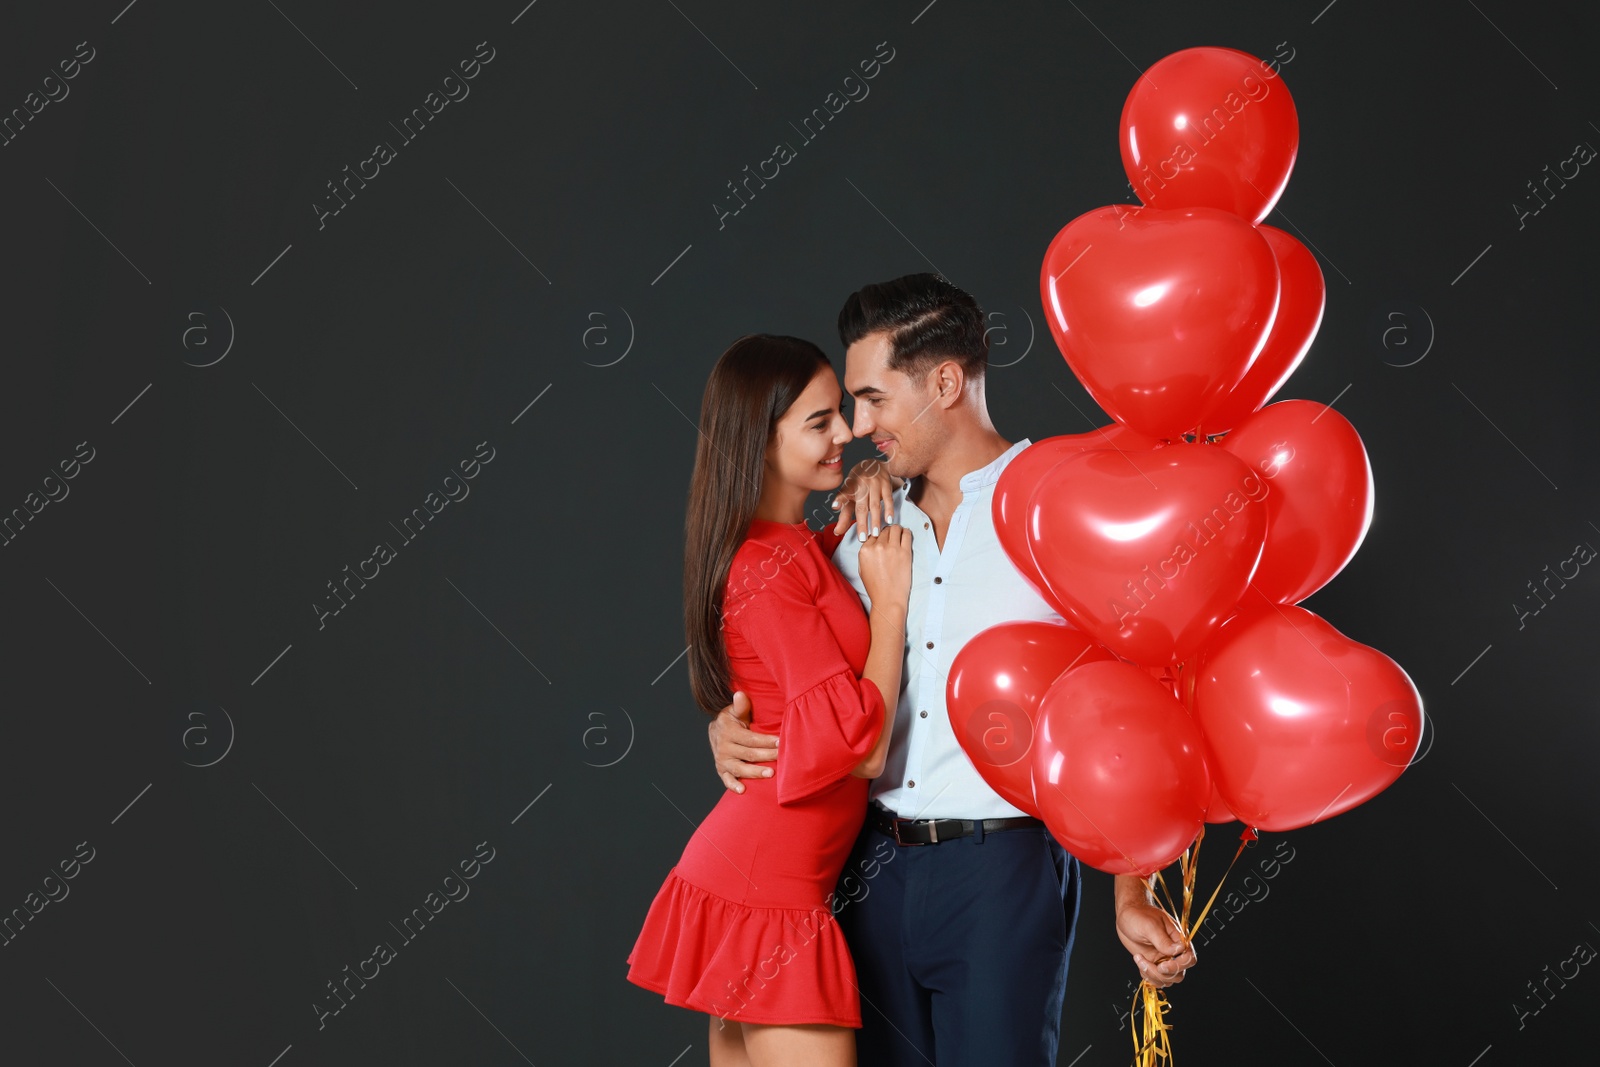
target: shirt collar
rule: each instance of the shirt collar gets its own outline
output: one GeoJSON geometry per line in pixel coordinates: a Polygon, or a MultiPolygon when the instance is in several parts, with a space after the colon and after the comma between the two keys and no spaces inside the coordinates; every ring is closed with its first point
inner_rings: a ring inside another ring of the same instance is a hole
{"type": "Polygon", "coordinates": [[[984,467],[964,475],[960,482],[960,487],[964,492],[972,492],[997,482],[1004,469],[1018,453],[1032,443],[1027,437],[1015,443],[997,458],[984,467]]]}

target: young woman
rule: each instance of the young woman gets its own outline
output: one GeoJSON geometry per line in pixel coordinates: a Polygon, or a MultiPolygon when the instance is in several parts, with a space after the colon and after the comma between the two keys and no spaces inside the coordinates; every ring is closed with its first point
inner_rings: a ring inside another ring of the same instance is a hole
{"type": "Polygon", "coordinates": [[[898,524],[872,525],[858,514],[869,535],[859,554],[862,580],[874,608],[869,619],[856,592],[829,561],[843,535],[809,530],[803,513],[808,494],[840,487],[843,447],[852,437],[833,368],[817,346],[789,336],[750,335],[739,339],[719,358],[705,389],[686,525],[684,601],[691,683],[700,708],[714,715],[738,689],[752,700],[752,729],[780,736],[774,776],[746,780],[744,793],[726,792],[699,827],[655,897],[629,959],[628,980],[664,995],[666,1002],[709,1014],[711,1067],[774,1067],[797,1064],[849,1067],[855,1063],[853,1029],[862,1026],[854,965],[831,908],[835,885],[866,814],[869,780],[882,772],[899,689],[911,568],[911,536],[898,524]]]}

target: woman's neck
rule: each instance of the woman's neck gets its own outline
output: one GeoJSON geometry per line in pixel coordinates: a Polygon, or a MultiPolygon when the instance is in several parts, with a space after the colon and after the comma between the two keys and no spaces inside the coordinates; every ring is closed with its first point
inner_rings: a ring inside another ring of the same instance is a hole
{"type": "Polygon", "coordinates": [[[804,506],[808,491],[802,487],[780,483],[769,478],[764,486],[761,498],[755,513],[755,518],[778,523],[794,524],[804,521],[804,506]]]}

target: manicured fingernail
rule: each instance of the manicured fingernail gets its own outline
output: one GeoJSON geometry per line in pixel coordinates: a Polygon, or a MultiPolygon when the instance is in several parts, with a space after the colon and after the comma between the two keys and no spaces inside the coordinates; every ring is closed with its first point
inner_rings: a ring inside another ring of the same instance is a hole
{"type": "Polygon", "coordinates": [[[830,507],[837,510],[840,506],[840,501],[836,500],[830,503],[830,507]]]}
{"type": "Polygon", "coordinates": [[[763,770],[763,777],[771,777],[773,772],[770,768],[763,770]]]}
{"type": "Polygon", "coordinates": [[[864,528],[859,531],[859,540],[864,542],[868,536],[864,528]]]}
{"type": "Polygon", "coordinates": [[[880,532],[880,529],[878,525],[874,524],[872,531],[873,536],[877,536],[880,532]]]}

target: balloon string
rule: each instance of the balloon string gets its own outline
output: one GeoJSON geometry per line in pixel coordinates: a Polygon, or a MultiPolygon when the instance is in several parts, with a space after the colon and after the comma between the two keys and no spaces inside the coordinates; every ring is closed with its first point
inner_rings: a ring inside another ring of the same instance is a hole
{"type": "MultiPolygon", "coordinates": [[[[1165,1017],[1170,1005],[1162,990],[1143,980],[1135,994],[1130,1019],[1136,1067],[1160,1067],[1161,1063],[1172,1064],[1172,1055],[1170,1037],[1171,1025],[1165,1017]]],[[[1182,881],[1182,908],[1177,908],[1160,872],[1156,872],[1156,883],[1166,901],[1163,910],[1188,940],[1192,939],[1208,915],[1233,867],[1249,843],[1259,838],[1254,828],[1246,827],[1241,834],[1239,846],[1210,897],[1191,924],[1189,919],[1193,903],[1198,855],[1205,831],[1203,824],[1193,843],[1179,858],[1182,881]]]]}
{"type": "MultiPolygon", "coordinates": [[[[1216,900],[1225,881],[1238,859],[1249,843],[1258,839],[1258,833],[1252,828],[1246,827],[1241,834],[1240,844],[1224,873],[1204,907],[1187,931],[1186,937],[1191,939],[1203,923],[1216,900]]],[[[1187,918],[1187,910],[1184,917],[1187,918]]]]}

